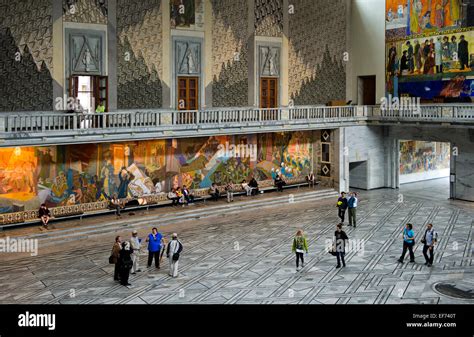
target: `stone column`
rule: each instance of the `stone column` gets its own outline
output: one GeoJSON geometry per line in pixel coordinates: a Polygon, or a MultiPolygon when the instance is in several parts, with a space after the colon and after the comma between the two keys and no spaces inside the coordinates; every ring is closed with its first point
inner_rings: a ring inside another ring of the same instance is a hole
{"type": "Polygon", "coordinates": [[[171,85],[172,81],[171,66],[171,57],[170,55],[172,46],[171,45],[171,39],[170,16],[170,0],[161,0],[162,26],[162,93],[162,105],[164,109],[168,109],[173,107],[173,102],[171,102],[171,85]]]}
{"type": "Polygon", "coordinates": [[[255,30],[254,23],[255,19],[254,14],[255,0],[248,0],[248,29],[247,33],[248,55],[248,105],[253,107],[256,103],[256,95],[255,91],[257,86],[255,82],[256,80],[256,76],[255,71],[256,71],[255,48],[255,30]]]}
{"type": "Polygon", "coordinates": [[[60,97],[63,98],[64,94],[69,95],[65,91],[66,84],[64,59],[65,55],[65,51],[63,50],[64,42],[63,19],[63,14],[62,1],[53,1],[52,17],[53,23],[52,45],[53,47],[53,62],[52,60],[53,68],[52,74],[53,84],[53,110],[56,102],[56,98],[60,97]]]}
{"type": "Polygon", "coordinates": [[[289,67],[288,69],[289,61],[289,43],[288,39],[289,35],[289,14],[288,12],[289,0],[283,0],[283,29],[281,49],[281,53],[280,58],[281,58],[280,79],[281,83],[280,87],[281,89],[280,102],[280,106],[288,106],[289,102],[289,67]]]}
{"type": "Polygon", "coordinates": [[[118,62],[117,57],[124,57],[124,55],[117,55],[117,0],[108,0],[108,20],[107,27],[108,49],[107,55],[108,61],[108,67],[107,71],[108,81],[108,103],[109,111],[117,111],[117,64],[118,62]]]}
{"type": "Polygon", "coordinates": [[[204,63],[204,70],[202,74],[203,78],[205,94],[204,97],[204,103],[205,107],[212,107],[212,86],[213,82],[212,69],[212,65],[213,61],[212,56],[212,46],[213,42],[212,38],[212,27],[213,23],[212,10],[212,4],[210,0],[205,0],[204,5],[204,56],[205,54],[204,63]]]}

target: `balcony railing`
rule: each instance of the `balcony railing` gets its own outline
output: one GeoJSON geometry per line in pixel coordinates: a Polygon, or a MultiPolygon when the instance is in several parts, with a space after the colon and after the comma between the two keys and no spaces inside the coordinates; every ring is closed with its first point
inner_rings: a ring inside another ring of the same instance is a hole
{"type": "Polygon", "coordinates": [[[203,126],[211,128],[256,126],[293,125],[308,123],[330,123],[335,126],[355,124],[361,121],[376,121],[389,123],[395,121],[451,122],[474,123],[474,104],[464,104],[462,105],[422,105],[414,109],[383,109],[379,106],[345,106],[337,107],[315,106],[300,106],[288,108],[259,109],[255,108],[220,108],[190,111],[160,110],[128,110],[106,113],[93,113],[89,114],[60,112],[0,113],[0,138],[13,138],[15,133],[68,134],[81,134],[87,130],[104,133],[122,131],[139,132],[149,130],[175,130],[198,128],[203,126]]]}

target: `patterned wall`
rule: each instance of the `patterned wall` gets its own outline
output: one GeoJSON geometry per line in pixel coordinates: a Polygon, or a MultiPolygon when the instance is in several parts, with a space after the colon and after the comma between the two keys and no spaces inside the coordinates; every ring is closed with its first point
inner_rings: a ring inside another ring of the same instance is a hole
{"type": "Polygon", "coordinates": [[[0,98],[0,111],[16,111],[51,110],[53,106],[52,83],[52,2],[48,0],[19,0],[15,1],[0,1],[0,98]],[[17,58],[19,51],[21,58],[17,58]]]}
{"type": "Polygon", "coordinates": [[[99,24],[107,24],[107,0],[63,0],[63,20],[66,22],[86,23],[99,24]]]}
{"type": "Polygon", "coordinates": [[[162,108],[162,87],[161,83],[162,65],[162,17],[160,0],[117,0],[117,32],[118,36],[117,47],[118,67],[117,71],[118,77],[117,95],[118,109],[141,108],[162,108]]]}
{"type": "Polygon", "coordinates": [[[277,37],[281,36],[283,29],[283,0],[255,0],[254,10],[255,24],[254,22],[255,30],[255,34],[258,36],[277,37]]]}
{"type": "Polygon", "coordinates": [[[246,41],[247,37],[247,22],[246,18],[248,4],[248,0],[236,0],[230,1],[212,0],[213,13],[212,17],[213,23],[212,33],[213,37],[212,45],[213,59],[213,106],[217,107],[240,106],[248,106],[248,50],[246,41]]]}
{"type": "Polygon", "coordinates": [[[314,0],[293,0],[294,14],[289,14],[289,93],[295,105],[310,104],[324,104],[331,100],[345,100],[346,90],[346,72],[342,54],[346,51],[346,0],[317,0],[317,6],[314,0]]]}

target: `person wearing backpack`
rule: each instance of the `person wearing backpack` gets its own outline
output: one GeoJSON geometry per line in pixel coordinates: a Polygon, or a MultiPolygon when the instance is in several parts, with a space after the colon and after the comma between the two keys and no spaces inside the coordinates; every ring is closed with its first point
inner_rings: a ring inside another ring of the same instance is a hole
{"type": "Polygon", "coordinates": [[[296,270],[299,271],[299,261],[301,258],[301,263],[302,269],[304,266],[304,252],[308,253],[308,248],[306,239],[303,234],[302,230],[298,230],[293,240],[292,251],[294,253],[296,253],[296,270]]]}
{"type": "Polygon", "coordinates": [[[181,243],[178,239],[177,233],[173,233],[172,236],[172,240],[168,243],[166,254],[167,252],[167,258],[169,259],[169,263],[170,267],[169,276],[171,276],[175,278],[178,276],[178,263],[181,251],[182,251],[183,247],[181,243]]]}
{"type": "Polygon", "coordinates": [[[410,259],[411,264],[412,263],[416,262],[415,261],[413,249],[415,242],[414,235],[415,237],[412,224],[408,223],[410,224],[407,224],[403,231],[403,249],[401,257],[397,261],[402,264],[408,248],[409,251],[410,259]]]}
{"type": "Polygon", "coordinates": [[[429,267],[431,267],[433,263],[434,257],[434,246],[437,241],[438,237],[438,233],[433,229],[432,223],[428,224],[422,240],[421,241],[424,245],[423,250],[423,254],[425,258],[425,264],[429,267]],[[429,251],[429,255],[428,257],[428,253],[429,251]]]}

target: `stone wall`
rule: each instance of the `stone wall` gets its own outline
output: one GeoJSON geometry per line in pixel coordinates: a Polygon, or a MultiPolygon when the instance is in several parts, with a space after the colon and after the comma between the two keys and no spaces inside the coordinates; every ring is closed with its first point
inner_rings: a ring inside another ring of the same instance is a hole
{"type": "Polygon", "coordinates": [[[23,0],[16,1],[0,1],[0,111],[20,111],[51,110],[53,106],[52,81],[52,1],[46,0],[37,0],[33,1],[23,0]]]}
{"type": "Polygon", "coordinates": [[[117,7],[117,78],[117,109],[142,108],[162,108],[162,86],[161,82],[162,72],[162,17],[160,0],[117,0],[117,7]]]}
{"type": "Polygon", "coordinates": [[[346,71],[343,56],[346,51],[346,27],[347,23],[346,12],[347,1],[343,0],[296,0],[291,2],[294,7],[294,14],[289,14],[289,94],[295,105],[324,104],[331,100],[345,100],[346,94],[346,71]]]}
{"type": "Polygon", "coordinates": [[[248,28],[247,26],[248,0],[235,0],[230,2],[219,0],[212,0],[212,53],[213,69],[212,67],[213,81],[212,85],[213,91],[213,107],[247,106],[248,98],[248,59],[249,53],[247,43],[247,34],[248,28]]]}
{"type": "Polygon", "coordinates": [[[254,18],[255,36],[280,37],[283,31],[283,0],[255,0],[254,7],[254,18]]]}
{"type": "Polygon", "coordinates": [[[84,23],[93,24],[107,24],[107,17],[108,11],[107,0],[63,0],[63,21],[66,22],[84,23]]]}

